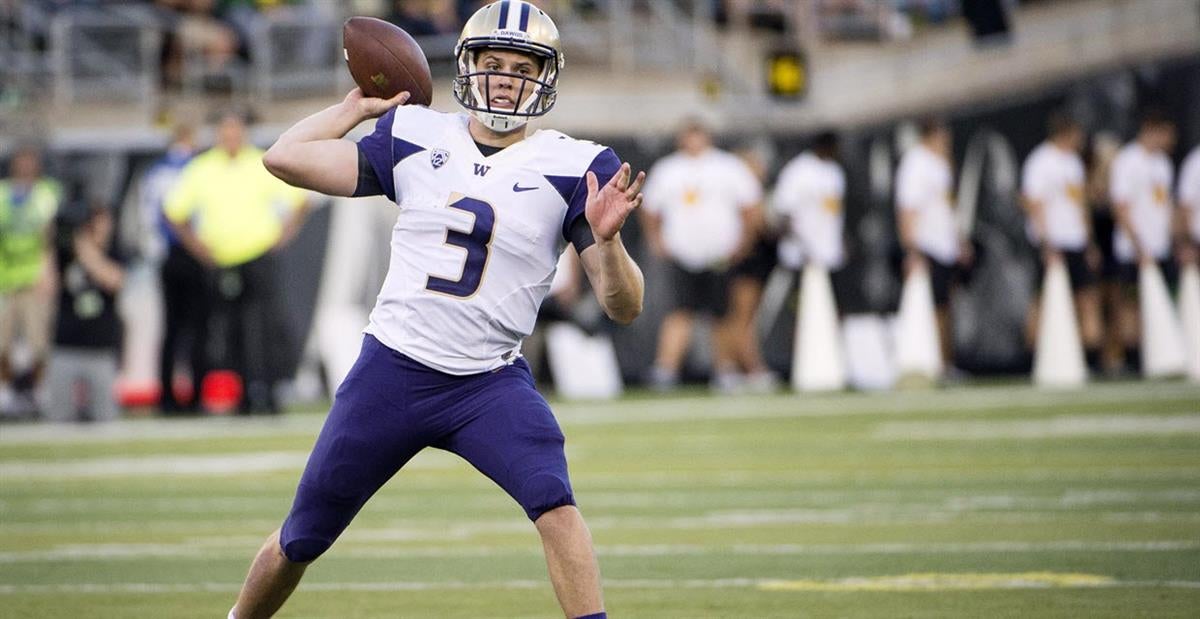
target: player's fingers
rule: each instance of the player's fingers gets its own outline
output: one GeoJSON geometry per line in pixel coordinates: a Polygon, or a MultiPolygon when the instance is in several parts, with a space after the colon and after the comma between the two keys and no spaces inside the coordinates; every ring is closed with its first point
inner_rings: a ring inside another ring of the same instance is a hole
{"type": "Polygon", "coordinates": [[[387,101],[387,107],[390,108],[402,105],[406,103],[410,99],[411,95],[409,91],[402,91],[387,101]]]}
{"type": "Polygon", "coordinates": [[[645,181],[646,175],[644,171],[641,171],[626,192],[626,197],[631,200],[634,196],[638,195],[645,181]]]}
{"type": "Polygon", "coordinates": [[[598,191],[598,181],[594,172],[588,171],[586,174],[586,181],[588,193],[588,200],[593,200],[598,191]]]}
{"type": "Polygon", "coordinates": [[[610,181],[618,190],[623,191],[628,185],[631,168],[628,163],[624,163],[610,181]]]}
{"type": "Polygon", "coordinates": [[[639,192],[633,200],[631,206],[629,210],[631,211],[635,210],[640,207],[644,199],[644,195],[639,192]]]}

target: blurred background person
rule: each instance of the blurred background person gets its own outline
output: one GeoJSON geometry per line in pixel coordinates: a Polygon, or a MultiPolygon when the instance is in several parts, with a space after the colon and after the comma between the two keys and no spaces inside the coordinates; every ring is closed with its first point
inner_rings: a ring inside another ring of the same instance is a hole
{"type": "Polygon", "coordinates": [[[1116,225],[1114,240],[1114,254],[1120,265],[1120,276],[1125,289],[1121,321],[1126,351],[1126,362],[1136,367],[1140,364],[1138,350],[1140,339],[1139,309],[1137,291],[1140,267],[1148,263],[1156,263],[1169,284],[1176,273],[1171,257],[1172,245],[1172,219],[1174,215],[1170,202],[1170,193],[1173,186],[1173,169],[1169,154],[1174,147],[1175,131],[1173,123],[1155,108],[1143,113],[1136,138],[1122,149],[1112,163],[1109,189],[1116,225]]]}
{"type": "MultiPolygon", "coordinates": [[[[1065,263],[1074,295],[1080,333],[1089,367],[1097,368],[1102,335],[1098,291],[1096,286],[1100,255],[1090,235],[1091,219],[1085,196],[1086,177],[1084,164],[1080,154],[1084,141],[1084,133],[1078,122],[1061,112],[1052,115],[1048,123],[1048,138],[1025,159],[1022,171],[1021,203],[1027,217],[1027,231],[1032,242],[1040,249],[1043,271],[1059,261],[1065,263]]],[[[1029,323],[1030,342],[1036,342],[1037,319],[1039,304],[1034,302],[1029,323]]]]}
{"type": "Polygon", "coordinates": [[[1103,328],[1101,338],[1100,369],[1105,375],[1116,376],[1125,370],[1125,347],[1121,321],[1121,314],[1123,306],[1119,264],[1116,259],[1112,242],[1116,227],[1109,191],[1111,167],[1122,145],[1115,135],[1105,132],[1093,135],[1088,152],[1087,195],[1092,215],[1092,233],[1100,259],[1098,274],[1098,300],[1103,328]]]}
{"type": "Polygon", "coordinates": [[[713,316],[713,387],[723,391],[738,388],[739,376],[732,352],[731,333],[725,320],[728,303],[730,266],[748,256],[754,240],[754,211],[762,196],[762,189],[754,175],[736,156],[713,147],[710,131],[698,120],[688,120],[677,136],[677,151],[658,161],[647,176],[643,219],[651,251],[657,258],[667,261],[670,274],[667,284],[673,292],[672,307],[660,326],[657,352],[650,381],[655,389],[668,390],[677,386],[691,339],[695,313],[713,316]]]}
{"type": "Polygon", "coordinates": [[[279,316],[280,283],[275,262],[276,251],[286,245],[298,232],[306,214],[306,194],[272,177],[262,165],[263,151],[247,142],[245,114],[229,109],[220,114],[216,129],[216,146],[200,154],[185,166],[178,184],[166,199],[165,212],[182,246],[202,265],[210,270],[209,294],[213,295],[223,331],[219,337],[223,352],[215,358],[242,377],[243,389],[239,410],[243,413],[281,412],[274,389],[281,378],[275,351],[283,348],[289,337],[279,316]]]}
{"type": "Polygon", "coordinates": [[[951,166],[951,135],[949,127],[941,119],[929,118],[921,121],[919,128],[920,140],[904,153],[896,174],[896,202],[899,237],[904,254],[904,274],[918,268],[927,269],[931,279],[944,367],[949,368],[948,375],[952,377],[962,373],[954,368],[954,345],[950,305],[960,268],[969,265],[973,259],[972,248],[961,233],[953,204],[953,172],[951,166]]]}
{"type": "Polygon", "coordinates": [[[53,350],[47,370],[48,404],[44,416],[48,421],[110,421],[119,416],[114,390],[118,367],[118,353],[123,331],[116,307],[116,296],[124,284],[125,272],[113,241],[113,217],[109,208],[101,204],[88,204],[83,198],[76,198],[62,213],[57,223],[55,249],[59,287],[53,350]]]}
{"type": "Polygon", "coordinates": [[[1181,263],[1196,263],[1200,258],[1200,145],[1196,145],[1181,165],[1177,194],[1180,218],[1179,229],[1181,263]]]}
{"type": "Polygon", "coordinates": [[[61,188],[57,181],[43,175],[41,151],[26,145],[15,152],[9,163],[9,176],[0,181],[0,415],[22,417],[36,415],[38,407],[35,396],[45,366],[52,313],[50,298],[54,288],[54,276],[49,242],[61,198],[61,188]],[[13,358],[14,346],[19,336],[30,358],[27,370],[18,376],[13,358]]]}
{"type": "MultiPolygon", "coordinates": [[[[752,238],[752,247],[747,256],[732,268],[726,324],[728,330],[732,360],[736,370],[742,372],[741,387],[750,392],[757,393],[771,392],[778,387],[779,380],[765,362],[761,347],[757,319],[765,284],[778,263],[777,253],[778,242],[775,231],[769,229],[766,205],[761,203],[749,212],[747,223],[752,238]]],[[[760,186],[765,186],[769,168],[766,146],[759,144],[738,149],[735,154],[752,173],[760,186]]]]}
{"type": "Polygon", "coordinates": [[[206,286],[207,278],[204,265],[182,246],[163,210],[166,198],[178,181],[183,169],[196,153],[195,129],[188,125],[181,125],[175,129],[166,153],[149,168],[142,180],[139,197],[143,220],[146,225],[143,231],[143,256],[159,273],[164,316],[164,329],[159,361],[160,409],[167,415],[183,412],[199,413],[199,386],[210,365],[206,355],[211,298],[206,286]],[[190,385],[182,401],[177,397],[174,380],[177,361],[187,359],[191,378],[190,385]]]}
{"type": "Polygon", "coordinates": [[[815,137],[811,146],[789,162],[780,172],[772,204],[773,210],[784,219],[781,226],[785,232],[779,248],[780,261],[789,269],[799,270],[809,263],[821,266],[829,273],[837,312],[839,316],[845,313],[847,292],[854,283],[850,280],[850,270],[845,268],[847,261],[844,233],[845,217],[844,201],[846,189],[845,173],[839,161],[840,146],[837,134],[831,131],[823,131],[815,137]]]}

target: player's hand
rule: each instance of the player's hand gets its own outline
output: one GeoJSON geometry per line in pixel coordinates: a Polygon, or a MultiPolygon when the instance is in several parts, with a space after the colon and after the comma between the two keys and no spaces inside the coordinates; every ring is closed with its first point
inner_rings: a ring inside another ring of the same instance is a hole
{"type": "Polygon", "coordinates": [[[354,110],[364,119],[375,118],[384,114],[395,107],[405,104],[410,99],[410,93],[406,91],[401,92],[390,99],[384,99],[365,96],[360,88],[355,87],[344,99],[343,104],[354,110]]]}
{"type": "Polygon", "coordinates": [[[611,241],[621,229],[630,213],[641,205],[644,197],[640,192],[645,180],[645,172],[640,172],[631,184],[632,169],[628,163],[624,163],[616,174],[603,187],[599,187],[596,175],[592,171],[587,172],[586,179],[588,193],[585,208],[585,215],[597,242],[611,241]]]}

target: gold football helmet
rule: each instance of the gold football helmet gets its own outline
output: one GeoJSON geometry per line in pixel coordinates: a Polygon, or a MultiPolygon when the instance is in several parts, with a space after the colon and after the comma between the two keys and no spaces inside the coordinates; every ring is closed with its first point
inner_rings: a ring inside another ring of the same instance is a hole
{"type": "Polygon", "coordinates": [[[550,17],[540,9],[523,0],[500,0],[478,10],[466,23],[455,48],[457,71],[453,92],[456,100],[484,125],[498,132],[509,132],[520,128],[532,118],[544,115],[555,105],[559,73],[564,65],[558,29],[550,17]],[[535,78],[517,74],[480,70],[475,63],[481,49],[502,49],[532,54],[542,61],[541,73],[535,78]],[[516,98],[517,108],[510,110],[492,108],[490,92],[490,77],[503,76],[520,81],[516,98]],[[533,93],[525,100],[527,89],[533,93]]]}

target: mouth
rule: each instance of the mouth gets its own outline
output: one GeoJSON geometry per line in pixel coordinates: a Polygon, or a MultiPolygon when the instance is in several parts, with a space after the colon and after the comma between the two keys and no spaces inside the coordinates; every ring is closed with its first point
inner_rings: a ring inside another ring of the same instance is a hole
{"type": "Polygon", "coordinates": [[[509,97],[504,95],[499,95],[491,98],[489,101],[490,107],[498,109],[516,109],[515,101],[509,97]]]}

